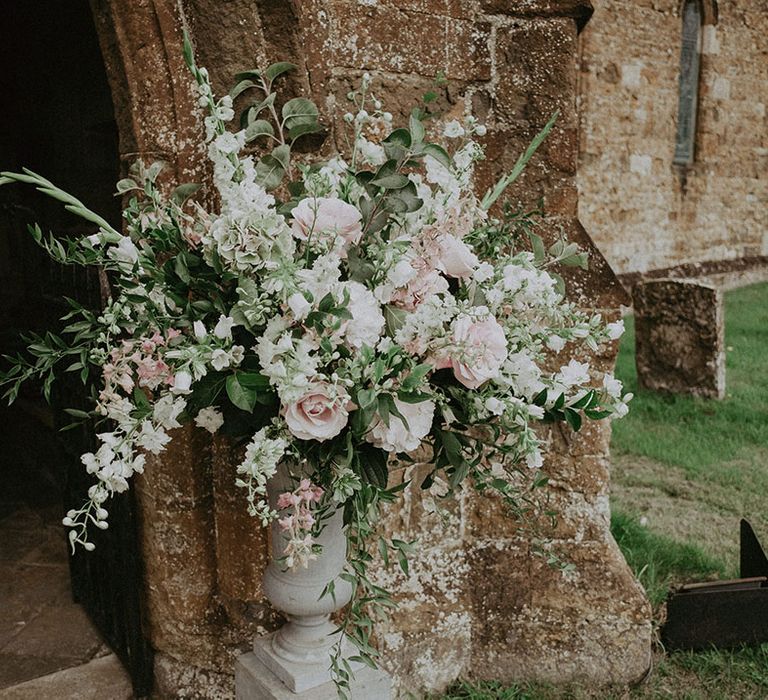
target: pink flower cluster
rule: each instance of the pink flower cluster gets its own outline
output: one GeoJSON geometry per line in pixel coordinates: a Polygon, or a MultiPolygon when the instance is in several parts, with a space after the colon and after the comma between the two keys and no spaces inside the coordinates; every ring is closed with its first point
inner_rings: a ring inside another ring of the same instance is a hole
{"type": "Polygon", "coordinates": [[[129,393],[137,386],[153,390],[164,384],[174,386],[174,375],[172,369],[161,357],[162,349],[175,338],[181,335],[180,331],[170,328],[164,336],[157,332],[150,337],[133,340],[123,340],[120,346],[112,349],[108,362],[103,367],[105,386],[101,398],[103,402],[114,396],[116,388],[121,388],[125,393],[129,393]]]}
{"type": "Polygon", "coordinates": [[[306,568],[309,562],[316,558],[313,549],[313,539],[310,531],[316,520],[311,512],[313,505],[319,503],[324,493],[323,489],[312,484],[309,479],[304,478],[299,483],[298,488],[291,492],[284,492],[278,496],[277,505],[278,510],[292,509],[291,513],[279,519],[278,523],[281,528],[289,537],[284,552],[284,558],[287,568],[293,568],[300,565],[306,568]]]}

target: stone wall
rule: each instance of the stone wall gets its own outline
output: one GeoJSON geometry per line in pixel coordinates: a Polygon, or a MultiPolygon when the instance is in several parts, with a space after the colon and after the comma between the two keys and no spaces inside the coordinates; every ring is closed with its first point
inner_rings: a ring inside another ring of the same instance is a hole
{"type": "Polygon", "coordinates": [[[703,0],[704,16],[695,163],[683,171],[672,165],[677,117],[681,31],[680,0],[601,0],[581,39],[579,173],[580,217],[617,273],[648,271],[688,263],[768,254],[768,136],[765,89],[768,78],[768,5],[765,1],[703,0]]]}
{"type": "MultiPolygon", "coordinates": [[[[159,154],[174,163],[176,172],[206,178],[200,151],[194,144],[200,132],[180,56],[180,29],[187,22],[201,63],[209,68],[215,88],[221,93],[229,87],[233,73],[267,60],[290,60],[300,65],[289,89],[311,91],[329,128],[324,150],[344,149],[340,119],[349,87],[370,71],[376,92],[397,120],[406,117],[415,99],[432,87],[438,70],[449,78],[436,103],[450,118],[470,108],[488,125],[488,158],[479,172],[479,191],[512,166],[521,151],[557,108],[562,113],[553,134],[509,193],[509,201],[532,207],[541,198],[548,214],[541,232],[550,239],[562,231],[592,251],[590,272],[571,271],[566,279],[573,299],[612,318],[626,298],[608,266],[577,219],[576,163],[578,154],[575,63],[578,32],[592,11],[588,0],[302,0],[288,3],[269,0],[187,0],[183,6],[173,0],[93,0],[117,107],[123,157],[159,154]]],[[[600,424],[575,435],[566,430],[552,431],[547,467],[553,478],[548,497],[560,516],[554,543],[577,567],[568,578],[531,553],[532,543],[494,502],[467,499],[458,506],[446,533],[422,506],[419,493],[409,493],[404,506],[389,513],[386,528],[406,539],[423,538],[409,579],[391,578],[403,606],[390,625],[380,627],[377,634],[386,662],[402,689],[418,692],[441,689],[459,675],[501,679],[534,678],[595,682],[632,681],[646,672],[650,659],[650,610],[609,532],[609,426],[600,424]]],[[[274,622],[260,595],[258,568],[266,553],[264,538],[239,516],[237,497],[228,486],[233,461],[219,450],[212,453],[190,429],[162,465],[153,465],[140,486],[151,637],[158,652],[158,697],[226,697],[231,691],[232,656],[248,645],[251,633],[274,622]]],[[[595,364],[599,370],[611,369],[615,361],[615,344],[595,364]]]]}

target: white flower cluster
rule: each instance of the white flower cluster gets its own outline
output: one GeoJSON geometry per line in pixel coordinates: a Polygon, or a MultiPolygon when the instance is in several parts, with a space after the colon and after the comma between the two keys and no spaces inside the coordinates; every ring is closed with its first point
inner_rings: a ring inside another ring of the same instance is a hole
{"type": "Polygon", "coordinates": [[[269,437],[269,432],[267,428],[263,428],[255,434],[246,449],[245,459],[237,466],[237,474],[241,476],[236,479],[236,485],[246,489],[249,513],[254,516],[259,518],[264,525],[269,524],[277,515],[276,511],[270,508],[266,500],[266,487],[268,480],[274,476],[288,446],[288,442],[283,437],[269,437]]]}

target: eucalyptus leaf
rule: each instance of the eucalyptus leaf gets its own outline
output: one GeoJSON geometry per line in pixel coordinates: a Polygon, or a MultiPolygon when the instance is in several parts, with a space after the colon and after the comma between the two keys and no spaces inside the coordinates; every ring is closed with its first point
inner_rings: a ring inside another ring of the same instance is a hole
{"type": "Polygon", "coordinates": [[[246,142],[250,142],[262,136],[274,136],[274,129],[272,125],[268,120],[258,119],[250,123],[249,123],[245,130],[245,134],[246,142]]]}
{"type": "Polygon", "coordinates": [[[289,130],[300,124],[311,124],[317,121],[319,113],[317,107],[309,100],[305,98],[297,97],[286,102],[282,109],[282,114],[285,125],[289,130]]]}
{"type": "Polygon", "coordinates": [[[453,170],[453,162],[450,156],[444,148],[437,144],[430,143],[425,145],[421,148],[424,155],[428,155],[433,158],[444,167],[450,170],[453,170]]]}
{"type": "Polygon", "coordinates": [[[234,100],[240,95],[247,90],[258,86],[251,79],[245,79],[238,82],[230,91],[229,96],[234,100]]]}
{"type": "Polygon", "coordinates": [[[196,192],[202,187],[199,183],[185,183],[175,187],[171,195],[171,198],[174,203],[180,206],[196,192]]]}
{"type": "Polygon", "coordinates": [[[371,181],[371,184],[387,189],[400,189],[407,186],[410,182],[407,176],[397,173],[390,174],[379,177],[371,181]]]}
{"type": "Polygon", "coordinates": [[[139,185],[131,178],[125,178],[118,181],[116,185],[116,190],[118,194],[124,194],[130,191],[135,190],[141,189],[139,185]]]}
{"type": "Polygon", "coordinates": [[[298,67],[294,64],[289,62],[277,62],[270,65],[264,72],[264,77],[271,83],[279,76],[285,73],[296,69],[298,67]]]}
{"type": "Polygon", "coordinates": [[[302,136],[309,134],[321,132],[323,129],[318,122],[313,123],[299,124],[288,130],[288,136],[291,141],[295,141],[302,136]]]}
{"type": "Polygon", "coordinates": [[[270,190],[277,188],[280,184],[285,174],[285,169],[282,163],[270,153],[259,160],[255,168],[257,180],[265,189],[270,190]]]}
{"type": "Polygon", "coordinates": [[[277,147],[272,151],[271,155],[279,161],[285,170],[287,170],[289,166],[290,158],[290,145],[284,144],[277,147]]]}
{"type": "Polygon", "coordinates": [[[410,117],[409,124],[412,140],[412,144],[417,144],[423,142],[425,135],[425,128],[420,118],[419,118],[417,110],[414,110],[410,117]]]}

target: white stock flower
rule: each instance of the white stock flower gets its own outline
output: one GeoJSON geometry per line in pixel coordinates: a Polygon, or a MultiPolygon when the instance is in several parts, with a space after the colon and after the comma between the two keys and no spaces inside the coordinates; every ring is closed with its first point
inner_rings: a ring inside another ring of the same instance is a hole
{"type": "Polygon", "coordinates": [[[174,376],[172,391],[177,394],[190,394],[192,381],[193,379],[191,373],[181,370],[183,371],[176,372],[174,376]]]}
{"type": "Polygon", "coordinates": [[[110,248],[108,252],[108,256],[120,262],[132,265],[138,262],[139,252],[136,246],[133,242],[130,237],[124,235],[116,246],[110,248]]]}
{"type": "Polygon", "coordinates": [[[612,398],[620,398],[623,387],[622,382],[614,377],[612,374],[606,373],[603,378],[603,385],[606,391],[612,398]]]}
{"type": "Polygon", "coordinates": [[[615,340],[620,338],[624,334],[625,330],[624,320],[618,320],[620,321],[613,322],[606,325],[608,336],[611,340],[615,340]]]}
{"type": "Polygon", "coordinates": [[[234,319],[230,316],[221,315],[215,327],[213,332],[216,337],[220,339],[226,339],[231,337],[231,330],[234,325],[234,319]]]}
{"type": "Polygon", "coordinates": [[[303,320],[308,314],[311,309],[311,304],[308,302],[303,294],[296,292],[287,298],[287,304],[297,321],[303,320]]]}
{"type": "Polygon", "coordinates": [[[465,130],[461,124],[458,120],[454,119],[446,124],[443,130],[443,135],[447,138],[457,138],[461,137],[465,135],[465,130]]]}
{"type": "Polygon", "coordinates": [[[223,425],[224,421],[223,415],[221,413],[216,407],[211,406],[200,410],[194,420],[196,425],[204,429],[213,434],[223,425]]]}
{"type": "Polygon", "coordinates": [[[481,283],[485,282],[493,277],[495,273],[494,267],[489,263],[483,262],[474,270],[473,278],[476,282],[481,283]]]}
{"type": "Polygon", "coordinates": [[[171,394],[166,394],[156,401],[153,410],[153,417],[158,422],[166,429],[171,429],[181,427],[177,419],[186,407],[186,400],[181,397],[174,398],[171,394]]]}
{"type": "Polygon", "coordinates": [[[348,309],[353,317],[346,321],[342,327],[346,343],[353,348],[358,349],[365,345],[374,347],[380,337],[385,321],[378,302],[371,291],[359,282],[352,281],[343,283],[343,289],[349,293],[349,302],[348,309]]]}
{"type": "Polygon", "coordinates": [[[572,359],[568,365],[561,367],[560,371],[555,376],[555,380],[567,387],[588,383],[589,379],[589,365],[586,363],[581,363],[572,359]]]}
{"type": "Polygon", "coordinates": [[[164,450],[166,445],[171,439],[162,427],[155,427],[149,420],[145,420],[142,424],[140,432],[136,442],[138,446],[145,449],[153,454],[158,455],[164,450]]]}
{"type": "Polygon", "coordinates": [[[552,334],[554,335],[550,335],[546,342],[548,348],[558,354],[565,346],[566,342],[562,337],[552,334]]]}

